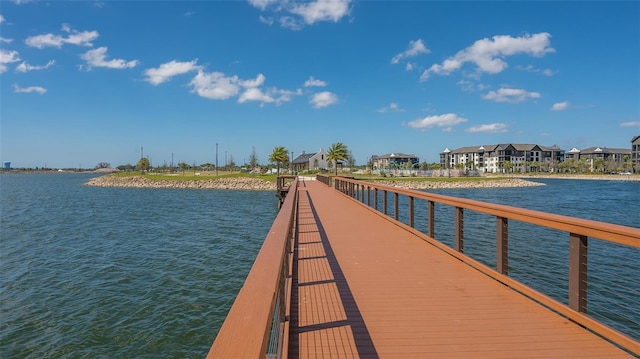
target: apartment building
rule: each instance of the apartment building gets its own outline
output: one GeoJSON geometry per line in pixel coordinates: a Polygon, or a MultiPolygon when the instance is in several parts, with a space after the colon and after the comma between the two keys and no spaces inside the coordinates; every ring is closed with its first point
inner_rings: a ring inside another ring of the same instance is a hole
{"type": "Polygon", "coordinates": [[[508,169],[511,172],[525,172],[533,170],[538,170],[548,172],[554,171],[556,165],[564,159],[564,151],[556,145],[550,147],[533,144],[495,144],[493,145],[488,145],[464,147],[452,150],[446,150],[440,153],[440,162],[443,168],[453,168],[471,170],[476,170],[487,173],[496,173],[505,172],[505,163],[512,167],[508,169]]]}

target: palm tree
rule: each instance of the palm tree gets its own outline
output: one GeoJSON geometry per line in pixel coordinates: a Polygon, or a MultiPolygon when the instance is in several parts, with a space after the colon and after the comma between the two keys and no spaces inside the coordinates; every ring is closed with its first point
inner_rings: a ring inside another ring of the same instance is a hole
{"type": "Polygon", "coordinates": [[[335,174],[337,177],[337,161],[346,159],[348,155],[348,150],[347,146],[342,143],[339,142],[332,144],[329,148],[327,152],[327,160],[334,161],[335,174]]]}
{"type": "Polygon", "coordinates": [[[288,152],[286,148],[282,146],[278,146],[273,149],[273,151],[269,157],[269,161],[271,162],[275,162],[277,165],[277,174],[279,175],[280,164],[288,162],[289,158],[288,156],[288,152]]]}

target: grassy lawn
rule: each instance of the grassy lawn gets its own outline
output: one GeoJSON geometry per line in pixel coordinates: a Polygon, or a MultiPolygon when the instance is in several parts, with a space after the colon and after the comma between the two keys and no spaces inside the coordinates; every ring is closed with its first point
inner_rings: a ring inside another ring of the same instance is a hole
{"type": "MultiPolygon", "coordinates": [[[[206,180],[228,178],[256,178],[275,183],[277,175],[273,174],[266,175],[237,172],[231,172],[219,171],[217,177],[215,171],[183,171],[185,172],[163,173],[146,173],[142,176],[148,179],[157,180],[186,181],[184,180],[206,180]]],[[[508,177],[435,177],[386,177],[370,175],[355,175],[347,173],[340,173],[337,175],[350,176],[354,176],[355,179],[365,181],[379,181],[383,182],[387,181],[402,182],[469,182],[495,180],[506,180],[508,177]]],[[[140,172],[132,171],[127,173],[121,172],[114,175],[118,177],[137,176],[141,176],[140,172]]],[[[315,174],[300,174],[304,176],[315,176],[315,174]]]]}
{"type": "Polygon", "coordinates": [[[143,175],[137,171],[132,171],[127,173],[121,172],[114,174],[118,177],[140,176],[152,180],[170,180],[175,181],[198,180],[211,180],[227,178],[256,178],[275,183],[277,175],[273,174],[265,175],[259,174],[261,175],[247,173],[235,172],[229,172],[219,171],[217,177],[215,171],[189,171],[169,173],[150,173],[148,172],[143,175]]]}

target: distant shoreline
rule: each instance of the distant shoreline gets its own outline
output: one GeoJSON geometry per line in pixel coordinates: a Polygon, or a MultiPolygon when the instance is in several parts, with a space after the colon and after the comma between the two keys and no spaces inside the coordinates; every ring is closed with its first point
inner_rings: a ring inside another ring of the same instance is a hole
{"type": "MultiPolygon", "coordinates": [[[[511,175],[500,174],[497,179],[491,179],[491,175],[477,178],[479,180],[450,181],[424,180],[426,181],[394,179],[378,180],[373,179],[365,181],[399,188],[421,190],[430,189],[492,188],[529,187],[545,185],[543,183],[535,182],[528,179],[558,179],[581,180],[606,180],[629,181],[640,181],[640,176],[636,175],[511,175]]],[[[139,176],[131,176],[123,177],[107,175],[90,179],[85,185],[97,187],[140,188],[204,189],[243,190],[276,191],[275,183],[262,179],[246,177],[188,180],[154,180],[139,176]]]]}
{"type": "Polygon", "coordinates": [[[511,177],[525,179],[559,179],[582,180],[599,180],[622,181],[640,181],[640,175],[622,175],[616,174],[606,175],[574,174],[501,174],[500,177],[511,177]]]}

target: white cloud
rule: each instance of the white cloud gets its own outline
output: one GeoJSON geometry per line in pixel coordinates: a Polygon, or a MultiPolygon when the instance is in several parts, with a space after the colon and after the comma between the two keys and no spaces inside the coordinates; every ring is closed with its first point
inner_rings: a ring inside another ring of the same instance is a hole
{"type": "Polygon", "coordinates": [[[3,22],[7,22],[6,21],[3,15],[0,14],[0,24],[5,23],[3,22]]]}
{"type": "Polygon", "coordinates": [[[475,126],[473,126],[467,129],[466,132],[473,133],[481,132],[488,133],[502,133],[507,132],[507,125],[502,123],[494,123],[492,124],[486,124],[475,126]]]}
{"type": "Polygon", "coordinates": [[[259,18],[260,22],[261,22],[268,25],[272,25],[274,21],[275,20],[271,17],[265,17],[261,15],[259,18]]]}
{"type": "Polygon", "coordinates": [[[640,121],[632,121],[628,122],[625,122],[620,124],[620,127],[640,127],[640,121]]]}
{"type": "Polygon", "coordinates": [[[255,88],[261,86],[264,82],[266,78],[263,74],[258,74],[255,80],[250,80],[240,81],[240,85],[243,87],[248,88],[255,88]]]}
{"type": "Polygon", "coordinates": [[[304,83],[304,87],[314,87],[312,86],[318,87],[322,87],[327,86],[327,83],[324,81],[317,79],[316,80],[313,76],[309,76],[311,77],[304,83]]]}
{"type": "Polygon", "coordinates": [[[12,39],[2,37],[0,37],[0,42],[6,43],[10,43],[14,40],[12,39]]]}
{"type": "Polygon", "coordinates": [[[422,54],[429,53],[430,51],[423,43],[422,38],[414,41],[410,41],[407,50],[394,56],[391,61],[392,64],[397,64],[402,60],[410,57],[414,57],[422,54]]]}
{"type": "Polygon", "coordinates": [[[542,74],[546,76],[551,76],[555,74],[554,70],[548,69],[541,69],[537,68],[532,65],[523,66],[519,65],[515,67],[517,68],[516,69],[529,72],[535,73],[542,74]]]}
{"type": "Polygon", "coordinates": [[[101,47],[88,51],[80,57],[87,62],[88,66],[87,68],[90,69],[93,67],[104,67],[114,69],[120,69],[133,68],[138,64],[138,60],[127,61],[122,59],[118,59],[106,60],[107,56],[107,47],[101,47]]]}
{"type": "Polygon", "coordinates": [[[423,129],[427,129],[435,127],[443,128],[443,132],[451,132],[453,126],[469,121],[467,119],[452,113],[447,114],[432,116],[428,116],[422,119],[417,119],[406,124],[412,128],[423,129]]]}
{"type": "Polygon", "coordinates": [[[278,2],[278,0],[248,0],[250,4],[262,10],[264,10],[269,6],[278,2]]]}
{"type": "Polygon", "coordinates": [[[379,112],[384,113],[388,111],[400,112],[404,112],[405,110],[399,107],[397,103],[390,103],[389,106],[386,106],[375,111],[379,112]]]}
{"type": "Polygon", "coordinates": [[[0,73],[3,73],[7,71],[7,68],[6,64],[7,64],[15,62],[20,61],[20,57],[18,52],[14,50],[6,51],[8,50],[0,49],[0,73]]]}
{"type": "Polygon", "coordinates": [[[319,21],[331,21],[336,22],[349,13],[349,5],[352,0],[318,0],[307,3],[296,4],[291,7],[290,12],[302,16],[306,24],[312,24],[319,21]]]}
{"type": "Polygon", "coordinates": [[[20,88],[19,86],[14,84],[14,89],[15,93],[30,93],[35,92],[42,95],[43,94],[47,92],[48,91],[44,88],[39,86],[33,86],[24,88],[20,88]]]}
{"type": "Polygon", "coordinates": [[[40,66],[36,66],[30,65],[25,61],[24,61],[19,65],[15,69],[19,72],[27,72],[35,70],[40,70],[47,69],[52,66],[55,65],[55,60],[50,60],[46,65],[40,66]]]}
{"type": "Polygon", "coordinates": [[[497,91],[491,91],[484,95],[483,98],[489,100],[497,102],[518,103],[524,101],[529,98],[539,98],[542,96],[536,92],[529,92],[525,90],[521,89],[501,88],[497,91]]]}
{"type": "Polygon", "coordinates": [[[553,104],[551,111],[561,111],[566,110],[569,106],[569,102],[565,101],[566,102],[561,102],[553,104]]]}
{"type": "Polygon", "coordinates": [[[434,64],[428,69],[424,71],[420,78],[421,81],[426,81],[432,74],[447,75],[459,69],[466,63],[470,63],[475,64],[478,72],[494,74],[503,71],[508,65],[503,59],[508,56],[519,54],[526,54],[537,57],[542,57],[547,53],[556,51],[550,45],[550,39],[551,35],[548,33],[540,33],[532,35],[528,34],[520,37],[513,37],[506,35],[495,36],[491,39],[485,38],[477,41],[472,45],[460,51],[453,56],[447,59],[441,64],[434,64]]]}
{"type": "Polygon", "coordinates": [[[208,99],[221,100],[227,99],[238,94],[240,88],[238,84],[238,80],[237,76],[229,77],[226,76],[222,73],[218,72],[206,73],[201,70],[199,70],[197,75],[192,80],[190,84],[193,88],[193,92],[196,92],[200,96],[208,99]]]}
{"type": "Polygon", "coordinates": [[[151,68],[144,71],[145,75],[147,76],[146,81],[154,85],[158,85],[164,82],[169,81],[172,77],[201,69],[201,66],[197,65],[197,59],[187,62],[180,62],[173,60],[169,62],[162,64],[157,68],[151,68]]]}
{"type": "Polygon", "coordinates": [[[275,102],[275,99],[269,95],[265,93],[263,93],[261,89],[254,87],[248,89],[243,93],[242,93],[238,100],[238,103],[243,103],[249,101],[256,101],[264,103],[270,103],[275,102]]]}
{"type": "MultiPolygon", "coordinates": [[[[302,2],[298,2],[286,0],[247,0],[251,5],[263,11],[283,12],[291,15],[281,15],[277,20],[282,27],[294,30],[300,30],[305,24],[310,25],[317,22],[326,21],[337,22],[345,16],[349,14],[352,0],[319,0],[302,2]]],[[[260,16],[260,21],[269,25],[273,24],[274,20],[271,16],[260,16]]]]}
{"type": "Polygon", "coordinates": [[[335,94],[328,91],[317,93],[313,95],[309,102],[315,108],[320,108],[329,106],[338,102],[338,98],[335,94]]]}
{"type": "Polygon", "coordinates": [[[29,46],[41,49],[45,47],[55,47],[59,48],[66,44],[71,44],[81,46],[94,46],[91,42],[99,37],[99,33],[96,31],[86,31],[80,32],[73,30],[68,25],[62,24],[62,30],[70,34],[66,36],[56,35],[50,33],[29,37],[24,42],[29,46]]]}
{"type": "Polygon", "coordinates": [[[262,74],[258,74],[255,79],[247,80],[242,80],[235,76],[226,76],[225,74],[218,72],[207,73],[199,69],[197,74],[189,84],[193,89],[192,91],[205,98],[215,100],[225,100],[239,95],[237,103],[245,103],[251,101],[261,102],[261,105],[268,103],[273,103],[277,104],[290,101],[293,95],[302,95],[302,90],[291,91],[272,88],[264,90],[259,87],[264,84],[266,77],[262,74]]]}

